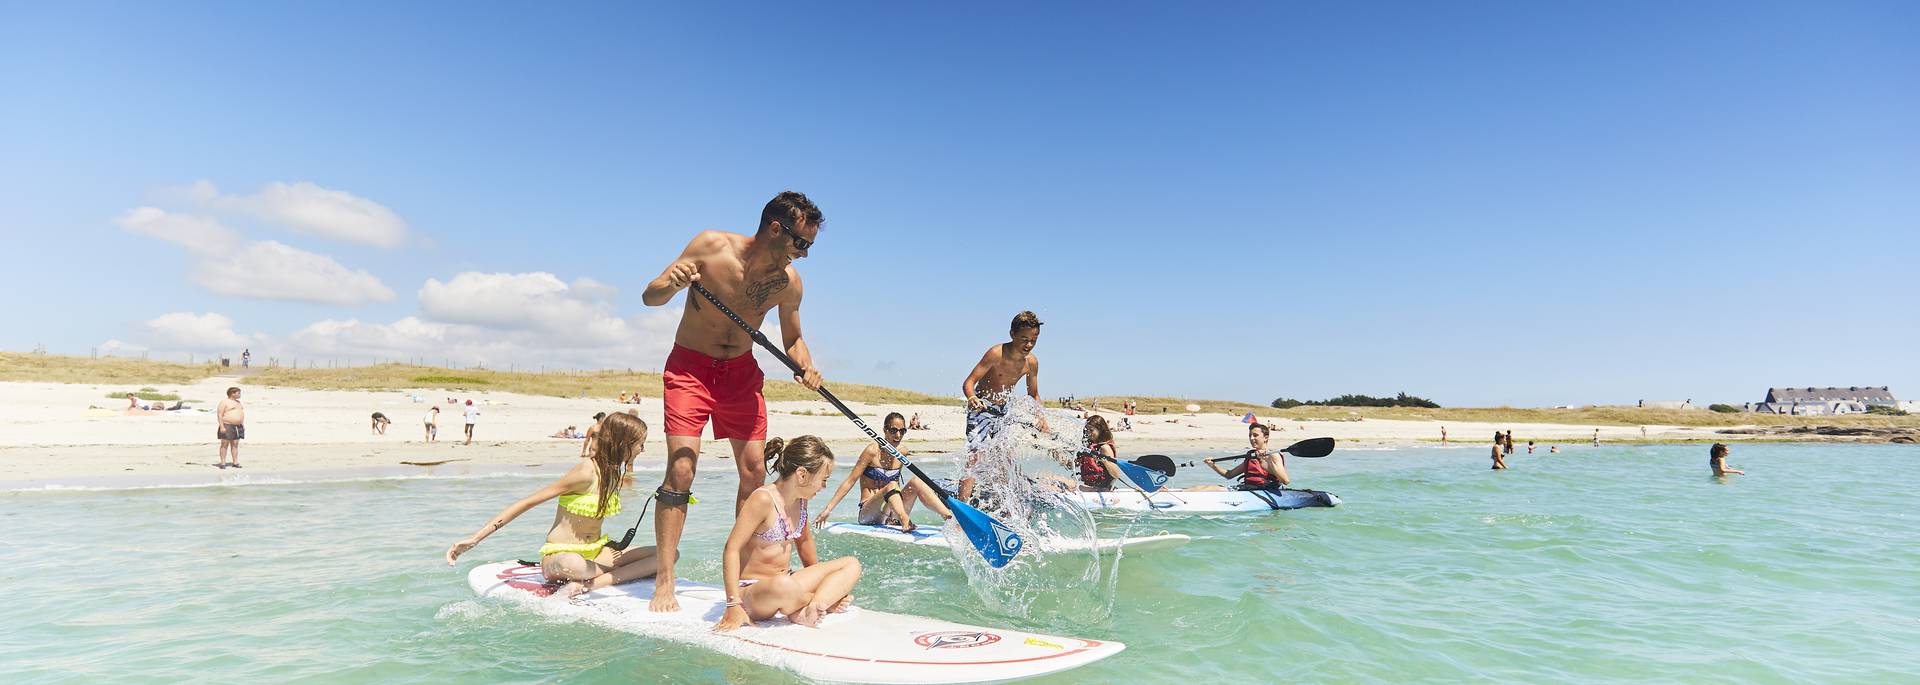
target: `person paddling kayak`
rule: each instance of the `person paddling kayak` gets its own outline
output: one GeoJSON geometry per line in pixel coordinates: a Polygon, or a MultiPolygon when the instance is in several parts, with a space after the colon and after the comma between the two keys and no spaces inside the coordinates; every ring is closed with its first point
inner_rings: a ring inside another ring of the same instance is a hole
{"type": "Polygon", "coordinates": [[[1084,433],[1086,448],[1076,456],[1075,465],[1081,491],[1094,492],[1109,492],[1114,489],[1116,481],[1125,477],[1113,460],[1118,456],[1113,436],[1105,419],[1098,415],[1091,415],[1086,419],[1084,433]]]}
{"type": "MultiPolygon", "coordinates": [[[[903,465],[875,444],[868,444],[823,511],[812,523],[817,528],[826,525],[832,511],[850,491],[854,482],[859,481],[861,489],[858,524],[896,526],[906,533],[916,529],[910,518],[915,498],[946,519],[952,519],[952,514],[926,484],[916,480],[906,481],[903,487],[903,465]],[[914,498],[902,497],[903,490],[914,498]]],[[[883,422],[883,432],[886,441],[902,455],[910,453],[902,446],[908,427],[905,418],[898,412],[888,413],[883,422]]]]}
{"type": "MultiPolygon", "coordinates": [[[[1250,456],[1230,469],[1221,467],[1217,462],[1207,461],[1208,466],[1225,478],[1239,480],[1238,490],[1267,490],[1278,489],[1290,484],[1291,480],[1286,469],[1284,452],[1268,451],[1269,430],[1265,425],[1256,423],[1249,426],[1250,456]]],[[[1190,490],[1199,491],[1228,489],[1223,486],[1197,486],[1190,490]]]]}
{"type": "Polygon", "coordinates": [[[825,613],[844,611],[852,603],[851,590],[863,572],[858,558],[844,557],[823,562],[818,559],[807,511],[807,501],[824,488],[834,466],[833,454],[820,438],[805,434],[789,442],[776,437],[765,444],[772,470],[779,474],[776,482],[754,490],[745,500],[725,545],[722,560],[727,607],[713,630],[725,631],[782,614],[795,624],[817,628],[825,613]],[[797,571],[790,569],[791,557],[798,552],[803,568],[797,571]]]}
{"type": "Polygon", "coordinates": [[[659,570],[656,546],[611,549],[608,536],[601,532],[604,519],[622,511],[618,491],[631,485],[632,462],[644,449],[648,428],[643,420],[627,414],[611,414],[602,421],[591,443],[591,458],[579,461],[557,480],[500,511],[487,526],[449,547],[444,558],[449,565],[502,527],[530,509],[557,498],[559,506],[540,552],[540,569],[545,578],[569,581],[553,594],[566,597],[653,575],[659,570]]]}

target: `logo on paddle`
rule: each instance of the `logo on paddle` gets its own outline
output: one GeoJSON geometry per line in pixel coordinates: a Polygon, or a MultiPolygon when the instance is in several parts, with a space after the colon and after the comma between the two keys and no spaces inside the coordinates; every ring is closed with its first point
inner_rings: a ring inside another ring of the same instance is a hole
{"type": "Polygon", "coordinates": [[[974,631],[939,631],[919,635],[914,640],[916,644],[929,649],[944,649],[967,648],[989,645],[998,642],[1001,638],[997,634],[974,631]]]}

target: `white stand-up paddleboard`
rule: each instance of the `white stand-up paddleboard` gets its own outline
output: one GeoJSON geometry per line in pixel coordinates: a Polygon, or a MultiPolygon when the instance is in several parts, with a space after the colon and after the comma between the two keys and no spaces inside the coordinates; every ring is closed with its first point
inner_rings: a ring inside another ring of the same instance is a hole
{"type": "Polygon", "coordinates": [[[1256,513],[1312,507],[1334,507],[1342,501],[1331,493],[1320,491],[1285,489],[1253,491],[1226,490],[1222,491],[1185,491],[1163,490],[1147,497],[1136,491],[1088,492],[1067,493],[1067,497],[1090,509],[1103,509],[1181,513],[1256,513]]]}
{"type": "Polygon", "coordinates": [[[469,583],[479,596],[521,600],[549,615],[586,619],[635,634],[709,648],[742,659],[787,669],[809,679],[851,683],[975,683],[1019,680],[1072,669],[1109,657],[1125,649],[1122,643],[978,627],[914,616],[854,608],[827,616],[818,628],[803,627],[778,617],[723,633],[711,632],[724,611],[725,595],[718,587],[679,580],[675,589],[680,611],[658,614],[648,610],[654,583],[648,579],[594,591],[572,601],[553,598],[539,567],[503,562],[478,566],[469,573],[469,583]]]}
{"type": "MultiPolygon", "coordinates": [[[[1078,539],[1039,537],[1033,543],[1043,552],[1084,552],[1096,548],[1104,554],[1121,548],[1129,552],[1149,551],[1174,548],[1185,544],[1191,539],[1187,534],[1164,534],[1122,538],[1100,538],[1096,544],[1078,539]]],[[[919,526],[910,533],[891,526],[869,525],[845,522],[830,523],[821,529],[823,533],[857,535],[908,544],[948,547],[947,537],[941,529],[930,526],[919,526]]]]}

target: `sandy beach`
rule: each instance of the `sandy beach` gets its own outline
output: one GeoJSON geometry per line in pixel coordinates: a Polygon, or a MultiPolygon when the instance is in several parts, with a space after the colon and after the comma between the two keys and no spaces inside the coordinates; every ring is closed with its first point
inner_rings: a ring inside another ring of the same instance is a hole
{"type": "MultiPolygon", "coordinates": [[[[439,389],[392,391],[329,391],[251,385],[232,377],[213,377],[188,385],[163,387],[189,401],[189,410],[127,416],[124,402],[105,395],[131,389],[113,385],[0,382],[0,483],[15,486],[194,481],[243,474],[252,478],[421,469],[532,468],[575,458],[580,441],[547,437],[570,424],[584,430],[595,412],[630,409],[609,399],[574,399],[495,392],[456,392],[439,389]],[[247,437],[242,444],[242,471],[226,473],[208,466],[216,460],[212,408],[226,387],[240,385],[247,410],[247,437]],[[473,445],[461,445],[463,405],[445,405],[446,399],[473,400],[482,409],[473,445]],[[434,404],[442,406],[439,441],[423,443],[423,417],[434,404]],[[394,421],[384,436],[370,433],[370,415],[378,410],[394,421]],[[401,462],[445,463],[434,467],[409,466],[401,462]]],[[[1235,414],[1142,414],[1133,418],[1134,430],[1116,434],[1123,454],[1244,448],[1245,426],[1235,414]]],[[[1479,446],[1496,430],[1515,429],[1517,440],[1566,443],[1589,441],[1598,427],[1603,441],[1728,439],[1714,429],[1648,426],[1644,439],[1639,427],[1445,422],[1452,444],[1479,446]]],[[[1332,436],[1348,449],[1435,443],[1443,422],[1359,419],[1348,421],[1287,421],[1275,441],[1332,436]]],[[[846,462],[866,443],[865,435],[823,401],[769,402],[771,436],[813,434],[825,437],[846,462]]],[[[890,410],[921,417],[932,429],[911,433],[907,446],[934,464],[963,445],[964,412],[957,406],[848,403],[873,425],[890,410]]],[[[664,461],[660,400],[648,397],[637,409],[654,430],[644,461],[664,461]]],[[[713,456],[730,454],[724,443],[709,442],[703,470],[720,468],[713,456]]],[[[1049,408],[1050,415],[1077,416],[1077,412],[1049,408]]],[[[1121,413],[1101,412],[1117,424],[1121,413]]]]}

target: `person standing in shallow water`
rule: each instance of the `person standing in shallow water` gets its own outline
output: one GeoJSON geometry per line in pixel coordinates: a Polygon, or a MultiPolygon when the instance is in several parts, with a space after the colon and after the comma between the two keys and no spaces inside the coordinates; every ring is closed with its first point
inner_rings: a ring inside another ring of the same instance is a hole
{"type": "MultiPolygon", "coordinates": [[[[698,294],[689,294],[662,375],[668,465],[656,497],[655,531],[661,559],[650,608],[654,612],[678,611],[675,569],[703,433],[710,420],[715,438],[729,441],[738,475],[735,513],[766,480],[765,448],[767,425],[762,372],[753,355],[754,339],[698,294]]],[[[642,291],[642,301],[649,306],[664,306],[696,281],[756,329],[776,307],[784,351],[803,370],[794,381],[816,391],[822,383],[803,335],[799,312],[804,288],[793,262],[806,257],[822,231],[823,213],[803,194],[785,190],[765,204],[753,235],[704,230],[693,238],[674,261],[642,291]]]]}
{"type": "MultiPolygon", "coordinates": [[[[980,425],[996,419],[995,413],[1005,415],[1007,395],[1021,379],[1025,379],[1028,396],[1039,405],[1038,374],[1039,359],[1033,353],[1043,324],[1033,311],[1022,311],[1011,320],[1009,331],[1010,342],[996,344],[988,348],[963,381],[962,387],[968,410],[965,429],[968,458],[963,474],[972,471],[978,458],[976,432],[980,425]]],[[[974,477],[962,475],[956,496],[963,501],[971,500],[975,482],[974,477]]],[[[1036,417],[1036,425],[1041,432],[1051,432],[1045,417],[1042,413],[1036,417]]]]}
{"type": "Polygon", "coordinates": [[[1721,443],[1714,443],[1710,449],[1710,468],[1714,476],[1723,476],[1731,474],[1744,475],[1744,471],[1728,467],[1724,461],[1730,452],[1728,445],[1721,443]]]}
{"type": "Polygon", "coordinates": [[[1492,446],[1491,456],[1492,462],[1491,470],[1503,470],[1507,469],[1503,456],[1504,456],[1503,445],[1501,441],[1497,439],[1492,446]]]}

